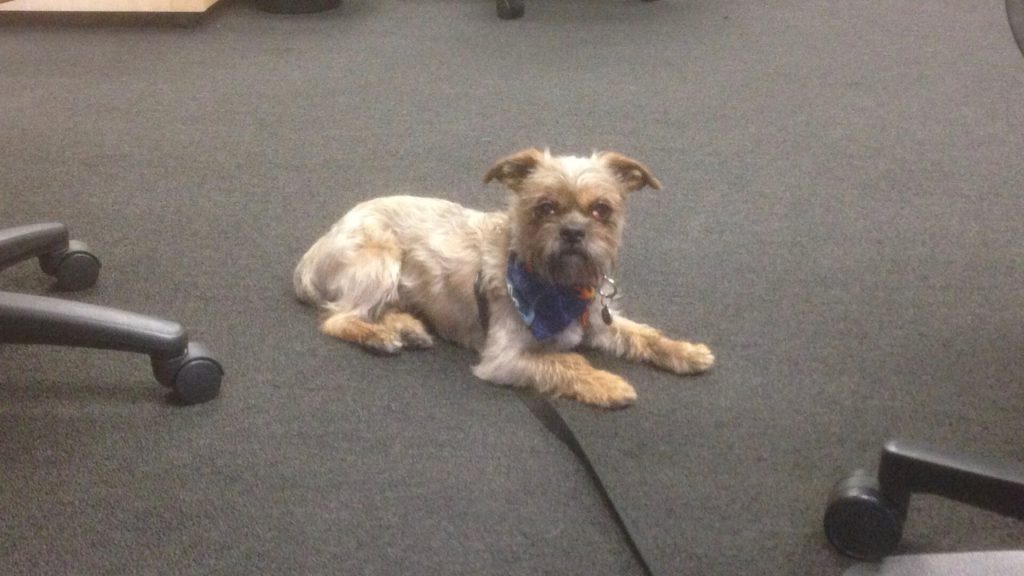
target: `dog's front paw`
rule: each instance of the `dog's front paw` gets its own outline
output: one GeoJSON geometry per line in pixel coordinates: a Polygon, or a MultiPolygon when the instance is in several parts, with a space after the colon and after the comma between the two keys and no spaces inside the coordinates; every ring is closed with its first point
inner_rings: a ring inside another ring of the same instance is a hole
{"type": "Polygon", "coordinates": [[[691,373],[697,373],[706,371],[712,367],[715,361],[715,358],[709,347],[703,344],[693,344],[688,356],[688,361],[691,373]]]}
{"type": "Polygon", "coordinates": [[[715,357],[706,345],[665,339],[661,344],[660,349],[654,359],[654,363],[659,367],[681,375],[701,373],[711,368],[715,361],[715,357]]]}
{"type": "Polygon", "coordinates": [[[620,377],[608,372],[593,369],[574,389],[573,396],[578,400],[584,403],[604,408],[622,408],[633,404],[637,397],[636,391],[630,384],[620,377]]]}

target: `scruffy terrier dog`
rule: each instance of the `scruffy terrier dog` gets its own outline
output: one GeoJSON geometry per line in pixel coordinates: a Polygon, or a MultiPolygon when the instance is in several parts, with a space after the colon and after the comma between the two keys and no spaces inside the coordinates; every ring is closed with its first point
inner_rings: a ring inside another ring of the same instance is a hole
{"type": "Polygon", "coordinates": [[[539,391],[603,407],[622,407],[636,400],[636,391],[621,377],[595,368],[572,349],[584,345],[684,375],[706,371],[715,359],[705,345],[672,340],[650,327],[629,320],[609,307],[615,288],[610,276],[616,266],[627,196],[645,187],[660,189],[661,184],[641,163],[614,152],[596,153],[588,158],[552,155],[547,151],[528,149],[501,160],[487,172],[484,182],[501,181],[511,192],[508,212],[482,213],[445,200],[402,196],[373,199],[354,207],[306,252],[295,270],[294,285],[300,300],[323,309],[322,332],[386,355],[433,345],[428,326],[440,337],[480,352],[480,363],[472,370],[477,377],[500,385],[531,386],[539,391]]]}

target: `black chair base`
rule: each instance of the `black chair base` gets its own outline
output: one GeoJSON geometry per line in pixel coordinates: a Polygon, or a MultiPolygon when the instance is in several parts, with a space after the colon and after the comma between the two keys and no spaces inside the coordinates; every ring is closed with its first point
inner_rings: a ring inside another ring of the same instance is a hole
{"type": "Polygon", "coordinates": [[[876,476],[860,469],[838,483],[830,495],[824,518],[825,535],[836,549],[847,556],[862,560],[877,561],[895,551],[902,536],[912,493],[929,494],[947,498],[1013,518],[1024,519],[1024,466],[941,450],[921,444],[896,441],[889,441],[883,448],[876,476]]]}
{"type": "MultiPolygon", "coordinates": [[[[175,322],[116,309],[49,297],[0,292],[0,343],[42,344],[114,350],[149,354],[156,381],[174,390],[177,399],[186,405],[206,402],[218,396],[224,370],[201,343],[190,342],[183,327],[175,322]]],[[[42,271],[56,278],[56,288],[63,290],[80,290],[92,286],[98,278],[100,263],[84,244],[69,239],[66,227],[56,222],[9,229],[0,231],[0,269],[33,257],[38,258],[42,271]]]]}

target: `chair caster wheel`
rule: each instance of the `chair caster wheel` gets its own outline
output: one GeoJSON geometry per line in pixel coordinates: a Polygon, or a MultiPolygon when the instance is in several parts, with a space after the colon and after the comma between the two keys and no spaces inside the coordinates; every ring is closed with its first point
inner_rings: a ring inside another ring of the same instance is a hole
{"type": "Polygon", "coordinates": [[[178,399],[185,404],[189,405],[203,403],[211,400],[219,394],[223,372],[219,364],[211,358],[199,357],[190,359],[176,374],[173,388],[178,399]]]}
{"type": "Polygon", "coordinates": [[[498,16],[502,19],[516,19],[522,17],[525,12],[524,0],[497,0],[496,3],[498,16]]]}
{"type": "Polygon", "coordinates": [[[898,508],[886,499],[882,493],[877,479],[863,471],[857,471],[852,476],[836,485],[829,500],[824,519],[825,530],[828,540],[841,552],[859,560],[878,560],[893,552],[901,539],[904,515],[898,508]]]}
{"type": "Polygon", "coordinates": [[[101,265],[97,257],[89,251],[88,245],[76,240],[70,240],[68,244],[68,248],[59,252],[39,257],[40,266],[45,273],[56,278],[56,289],[63,291],[77,291],[92,287],[97,281],[101,265]]]}
{"type": "Polygon", "coordinates": [[[152,363],[155,376],[160,383],[173,389],[177,400],[186,405],[198,404],[213,400],[219,393],[224,373],[222,366],[210,356],[208,350],[201,344],[193,342],[188,344],[187,350],[182,356],[171,359],[163,359],[153,358],[152,363]]]}

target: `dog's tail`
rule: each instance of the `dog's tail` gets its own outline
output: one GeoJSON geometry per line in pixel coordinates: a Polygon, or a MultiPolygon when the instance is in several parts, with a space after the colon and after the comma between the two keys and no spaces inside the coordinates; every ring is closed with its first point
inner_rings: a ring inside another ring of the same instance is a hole
{"type": "Polygon", "coordinates": [[[315,280],[323,275],[318,271],[323,267],[319,265],[317,255],[321,251],[319,240],[303,256],[296,267],[293,274],[293,284],[296,297],[302,302],[308,305],[320,307],[326,303],[320,283],[315,280]]]}
{"type": "Polygon", "coordinates": [[[366,320],[375,320],[384,309],[398,302],[401,267],[401,256],[381,247],[363,245],[356,249],[341,250],[330,242],[320,239],[301,259],[294,272],[293,282],[296,295],[301,302],[321,308],[330,315],[341,313],[348,314],[354,313],[366,320]]]}

